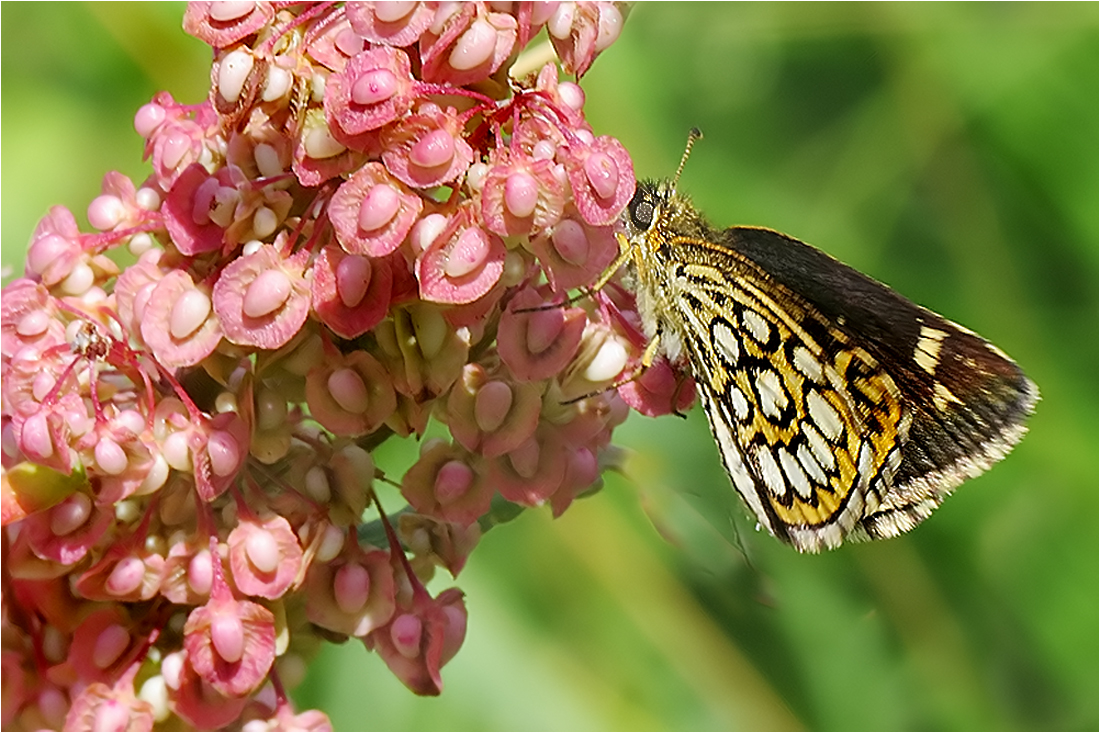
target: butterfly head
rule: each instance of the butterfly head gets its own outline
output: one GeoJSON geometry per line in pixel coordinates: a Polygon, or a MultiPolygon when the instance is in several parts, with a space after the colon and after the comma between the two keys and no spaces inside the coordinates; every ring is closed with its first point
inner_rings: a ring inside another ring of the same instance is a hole
{"type": "Polygon", "coordinates": [[[705,240],[711,230],[704,217],[697,211],[688,197],[676,191],[675,180],[653,181],[638,181],[635,193],[622,217],[626,238],[632,245],[639,246],[659,240],[667,241],[678,236],[705,240]]]}
{"type": "Polygon", "coordinates": [[[658,181],[639,181],[634,195],[623,216],[627,240],[637,247],[648,241],[661,240],[667,241],[677,236],[697,238],[706,238],[710,228],[704,218],[694,207],[689,198],[676,192],[679,179],[695,142],[703,136],[697,127],[690,131],[686,147],[674,177],[670,180],[658,181]]]}

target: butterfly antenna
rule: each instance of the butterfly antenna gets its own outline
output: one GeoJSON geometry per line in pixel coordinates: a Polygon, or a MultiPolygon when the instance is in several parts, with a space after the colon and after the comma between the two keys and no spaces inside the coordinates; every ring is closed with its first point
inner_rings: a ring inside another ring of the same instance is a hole
{"type": "Polygon", "coordinates": [[[702,133],[698,127],[694,127],[690,130],[685,150],[672,182],[672,190],[675,191],[683,169],[694,145],[696,141],[703,137],[702,133]]]}

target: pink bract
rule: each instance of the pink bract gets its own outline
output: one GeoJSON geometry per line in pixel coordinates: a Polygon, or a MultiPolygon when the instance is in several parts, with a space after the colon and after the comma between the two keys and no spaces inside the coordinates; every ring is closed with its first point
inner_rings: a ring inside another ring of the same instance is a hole
{"type": "Polygon", "coordinates": [[[388,552],[362,547],[350,536],[341,553],[330,563],[312,565],[306,577],[307,599],[306,612],[311,622],[331,631],[356,637],[363,637],[388,622],[392,617],[395,607],[395,585],[393,571],[388,552]]]}
{"type": "Polygon", "coordinates": [[[414,188],[429,188],[452,182],[462,176],[473,161],[473,150],[462,135],[460,123],[453,109],[444,111],[433,104],[422,104],[417,112],[384,129],[382,135],[383,152],[382,157],[386,167],[395,177],[414,188]]]}
{"type": "Polygon", "coordinates": [[[557,431],[549,427],[543,427],[533,436],[512,451],[497,458],[491,463],[490,478],[495,487],[506,500],[525,506],[541,506],[560,488],[565,477],[567,448],[557,431]]]}
{"type": "Polygon", "coordinates": [[[175,686],[169,686],[169,700],[171,711],[197,730],[217,730],[227,726],[239,717],[250,700],[246,697],[238,697],[226,696],[214,686],[198,675],[191,665],[184,662],[175,686]]]}
{"type": "Polygon", "coordinates": [[[68,731],[86,731],[109,730],[142,731],[152,730],[155,721],[152,703],[138,699],[134,692],[132,682],[123,680],[113,688],[99,682],[93,683],[87,687],[73,700],[71,709],[65,719],[64,729],[68,731]]]}
{"type": "Polygon", "coordinates": [[[394,47],[405,47],[414,43],[431,24],[436,11],[432,3],[424,2],[392,3],[392,8],[383,5],[379,6],[369,3],[352,3],[347,6],[347,18],[352,28],[367,41],[394,47]]]}
{"type": "Polygon", "coordinates": [[[490,375],[481,365],[471,364],[464,368],[462,377],[452,388],[447,405],[450,429],[456,441],[467,449],[489,458],[493,458],[516,448],[533,434],[538,424],[542,397],[537,383],[513,381],[505,371],[490,375]]]}
{"type": "Polygon", "coordinates": [[[48,286],[53,286],[65,279],[84,254],[80,239],[80,233],[72,213],[65,207],[55,206],[50,209],[50,213],[39,222],[32,237],[28,250],[26,261],[26,277],[39,280],[48,286]]]}
{"type": "Polygon", "coordinates": [[[352,339],[369,331],[383,319],[389,306],[392,292],[392,268],[389,259],[346,254],[342,249],[331,246],[324,248],[314,264],[312,282],[312,308],[324,324],[338,336],[345,339],[352,339]]]}
{"type": "Polygon", "coordinates": [[[575,199],[576,207],[585,221],[593,225],[609,225],[615,223],[624,208],[630,201],[636,189],[632,162],[628,153],[621,143],[608,136],[599,136],[591,145],[571,144],[565,149],[564,160],[575,199]]]}
{"type": "Polygon", "coordinates": [[[86,599],[103,601],[144,601],[153,598],[159,590],[165,560],[158,554],[117,544],[97,563],[82,574],[76,583],[76,588],[86,599]]]}
{"type": "Polygon", "coordinates": [[[141,316],[141,335],[146,344],[162,364],[169,367],[184,367],[198,364],[216,349],[223,336],[222,324],[215,311],[209,287],[195,285],[186,271],[173,270],[156,283],[149,294],[141,316]]]}
{"type": "Polygon", "coordinates": [[[401,50],[388,47],[379,47],[361,52],[348,61],[341,71],[329,77],[325,97],[325,111],[330,127],[339,128],[347,135],[356,135],[380,128],[405,114],[413,106],[413,81],[408,56],[401,50]]]}
{"type": "Polygon", "coordinates": [[[203,604],[208,599],[212,583],[213,570],[209,548],[206,543],[180,541],[170,546],[164,567],[160,591],[162,595],[172,603],[194,606],[203,604]]]}
{"type": "Polygon", "coordinates": [[[70,659],[74,668],[85,679],[96,682],[107,682],[130,662],[129,655],[136,641],[132,621],[123,609],[116,605],[93,611],[80,621],[73,634],[70,659]]]}
{"type": "Polygon", "coordinates": [[[561,485],[550,498],[550,502],[552,513],[555,518],[560,517],[576,498],[587,491],[599,480],[600,468],[598,459],[594,450],[586,447],[578,447],[567,451],[565,475],[561,485]]]}
{"type": "Polygon", "coordinates": [[[452,588],[441,593],[434,599],[417,595],[414,599],[412,608],[400,608],[390,623],[370,634],[366,641],[368,649],[375,649],[398,678],[412,691],[421,695],[438,695],[442,690],[441,668],[457,651],[466,635],[467,613],[461,591],[452,588]]]}
{"type": "Polygon", "coordinates": [[[165,225],[177,249],[184,255],[196,255],[215,251],[221,248],[228,223],[221,223],[211,216],[212,211],[220,207],[230,206],[235,209],[235,201],[227,198],[232,190],[227,168],[213,177],[200,164],[194,163],[189,166],[175,179],[163,206],[165,225]]]}
{"type": "Polygon", "coordinates": [[[685,374],[675,374],[665,359],[656,361],[637,378],[619,387],[618,393],[628,405],[642,414],[652,417],[685,410],[694,402],[695,388],[693,379],[685,374]]]}
{"type": "MultiPolygon", "coordinates": [[[[332,71],[341,71],[349,59],[364,50],[366,43],[364,37],[353,29],[347,18],[343,17],[335,19],[322,29],[321,33],[310,40],[308,50],[309,56],[323,66],[332,71]]],[[[350,13],[350,6],[346,11],[350,13]]]]}
{"type": "Polygon", "coordinates": [[[159,265],[165,252],[157,249],[150,249],[139,257],[138,262],[125,269],[116,280],[114,291],[116,308],[121,324],[131,334],[136,336],[141,334],[141,325],[145,308],[157,284],[170,270],[159,265]]]}
{"type": "Polygon", "coordinates": [[[372,131],[350,139],[337,128],[330,128],[321,109],[311,109],[305,113],[300,134],[295,143],[292,169],[299,182],[306,186],[318,186],[336,177],[350,175],[367,161],[369,155],[380,150],[379,135],[372,131]]]}
{"type": "Polygon", "coordinates": [[[0,329],[0,354],[3,358],[3,377],[6,381],[11,358],[22,349],[33,346],[39,352],[65,342],[64,328],[57,317],[56,306],[44,285],[20,277],[5,288],[0,307],[2,318],[0,329]]]}
{"type": "Polygon", "coordinates": [[[127,177],[116,171],[105,173],[100,195],[88,206],[88,221],[95,228],[102,231],[132,227],[138,224],[146,215],[137,202],[136,190],[132,181],[127,177]]]}
{"type": "Polygon", "coordinates": [[[481,214],[488,230],[503,236],[529,235],[554,225],[561,216],[565,201],[565,180],[555,175],[554,165],[550,159],[536,159],[510,155],[505,151],[500,151],[496,162],[487,173],[482,187],[481,214]]]}
{"type": "Polygon", "coordinates": [[[501,358],[518,379],[529,381],[544,379],[560,372],[572,359],[581,341],[586,322],[585,312],[577,308],[550,308],[538,310],[526,310],[541,305],[544,301],[534,290],[525,290],[514,296],[501,318],[498,334],[498,346],[501,358]]]}
{"type": "Polygon", "coordinates": [[[478,523],[465,524],[445,521],[424,514],[408,513],[402,515],[398,521],[398,533],[407,547],[419,557],[443,567],[454,577],[458,576],[481,537],[482,533],[478,523]]]}
{"type": "Polygon", "coordinates": [[[236,412],[222,412],[190,431],[188,440],[195,479],[195,487],[199,497],[208,502],[219,496],[231,485],[247,459],[249,442],[249,427],[236,412]]]}
{"type": "Polygon", "coordinates": [[[184,19],[184,30],[190,34],[216,48],[225,47],[259,30],[271,20],[275,12],[273,4],[268,2],[246,0],[242,2],[212,2],[198,1],[189,3],[184,19]]]}
{"type": "Polygon", "coordinates": [[[281,597],[297,579],[303,560],[302,550],[288,521],[284,517],[275,516],[261,522],[242,519],[230,534],[226,541],[229,547],[229,560],[235,586],[245,595],[274,599],[281,597]]]}
{"type": "Polygon", "coordinates": [[[614,260],[619,253],[612,226],[591,226],[570,206],[551,228],[532,239],[531,249],[538,258],[554,291],[562,293],[594,281],[614,260]]]}
{"type": "Polygon", "coordinates": [[[113,514],[91,506],[91,502],[86,495],[78,493],[47,511],[37,513],[24,520],[23,531],[25,541],[37,557],[64,565],[74,565],[84,558],[114,522],[113,514]]]}
{"type": "Polygon", "coordinates": [[[581,77],[589,69],[597,54],[611,44],[620,34],[624,20],[624,14],[619,3],[602,1],[590,3],[561,3],[547,23],[550,38],[566,72],[581,77]]]}
{"type": "Polygon", "coordinates": [[[396,399],[391,380],[383,367],[375,358],[365,351],[355,351],[316,367],[308,374],[305,387],[306,399],[313,417],[327,429],[338,435],[358,436],[373,432],[396,410],[396,399]]]}
{"type": "Polygon", "coordinates": [[[366,164],[337,190],[330,205],[330,218],[341,246],[347,253],[379,257],[392,253],[401,245],[423,209],[423,200],[414,192],[409,190],[406,185],[389,174],[381,163],[366,164]]]}
{"type": "Polygon", "coordinates": [[[263,245],[253,254],[240,257],[224,269],[213,289],[213,306],[221,322],[226,338],[234,344],[271,349],[280,348],[296,335],[308,316],[310,300],[310,288],[304,267],[308,254],[305,249],[285,260],[272,245],[263,245]]]}
{"type": "Polygon", "coordinates": [[[493,488],[484,478],[484,472],[478,458],[459,447],[439,442],[426,447],[419,459],[406,473],[401,486],[403,495],[413,508],[422,513],[464,526],[470,525],[488,510],[494,492],[493,488]]]}
{"type": "Polygon", "coordinates": [[[426,301],[451,304],[471,303],[487,293],[502,275],[505,252],[504,242],[497,236],[476,225],[477,218],[473,206],[464,206],[449,222],[445,229],[417,258],[416,271],[422,298],[426,301]]]}
{"type": "MultiPolygon", "coordinates": [[[[517,37],[517,23],[515,18],[505,13],[489,12],[484,4],[477,3],[464,3],[445,21],[441,32],[435,32],[433,27],[420,40],[424,80],[457,85],[467,85],[487,79],[493,75],[510,56],[517,37]]],[[[433,26],[440,24],[438,16],[433,26]]]]}
{"type": "Polygon", "coordinates": [[[183,630],[188,662],[201,679],[226,697],[241,697],[255,690],[266,678],[275,657],[275,620],[271,612],[254,602],[233,599],[224,583],[220,591],[215,580],[215,589],[207,603],[193,610],[189,615],[183,630]]]}

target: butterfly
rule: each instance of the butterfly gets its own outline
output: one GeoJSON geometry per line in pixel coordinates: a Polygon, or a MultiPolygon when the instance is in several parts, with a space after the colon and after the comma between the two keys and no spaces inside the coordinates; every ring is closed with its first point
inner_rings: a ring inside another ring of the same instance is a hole
{"type": "Polygon", "coordinates": [[[844,541],[889,538],[907,532],[929,516],[958,484],[987,470],[1025,435],[1025,420],[1040,397],[1037,387],[1005,353],[973,332],[907,300],[893,290],[807,244],[770,229],[750,227],[713,228],[675,187],[698,131],[694,131],[675,178],[662,183],[640,182],[623,216],[622,254],[635,284],[638,309],[649,344],[642,367],[661,354],[672,363],[689,365],[730,482],[758,520],[772,535],[805,553],[835,548],[844,541]]]}

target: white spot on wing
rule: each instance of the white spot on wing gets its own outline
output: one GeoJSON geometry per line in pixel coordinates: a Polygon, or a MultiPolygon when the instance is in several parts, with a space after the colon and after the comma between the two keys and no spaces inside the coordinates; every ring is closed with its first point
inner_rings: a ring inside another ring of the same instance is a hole
{"type": "Polygon", "coordinates": [[[756,386],[759,397],[760,409],[765,415],[774,419],[778,419],[782,411],[789,403],[785,392],[782,387],[779,375],[770,369],[759,373],[756,380],[756,386]]]}
{"type": "Polygon", "coordinates": [[[798,461],[784,448],[778,448],[776,452],[780,464],[790,484],[799,495],[804,499],[809,500],[812,496],[813,492],[809,481],[805,473],[800,466],[798,461]]]}
{"type": "Polygon", "coordinates": [[[802,431],[806,438],[812,452],[818,463],[827,471],[831,471],[835,469],[835,460],[831,449],[822,434],[813,425],[805,424],[802,431]]]}
{"type": "Polygon", "coordinates": [[[806,472],[812,479],[816,483],[823,486],[827,484],[827,477],[818,461],[814,457],[809,447],[805,443],[798,448],[797,454],[799,461],[806,472]]]}
{"type": "Polygon", "coordinates": [[[939,353],[944,339],[948,334],[944,331],[927,326],[922,326],[919,339],[914,350],[913,357],[918,366],[929,374],[934,374],[939,361],[939,353]]]}
{"type": "Polygon", "coordinates": [[[746,309],[741,314],[741,319],[745,328],[749,333],[758,343],[765,344],[770,340],[771,332],[771,327],[767,320],[758,313],[750,309],[746,309]]]}
{"type": "Polygon", "coordinates": [[[872,463],[873,458],[869,442],[864,441],[861,446],[859,454],[858,465],[858,471],[861,476],[868,477],[871,471],[872,463]]]}
{"type": "Polygon", "coordinates": [[[731,385],[729,391],[730,401],[737,419],[743,421],[749,417],[749,404],[744,394],[739,387],[735,385],[731,385]]]}
{"type": "Polygon", "coordinates": [[[771,451],[765,446],[759,446],[756,451],[757,461],[762,479],[769,490],[776,495],[781,497],[787,494],[787,486],[771,451]]]}
{"type": "Polygon", "coordinates": [[[793,361],[794,365],[800,372],[813,381],[820,383],[824,383],[823,367],[819,360],[804,346],[797,346],[793,352],[793,361]]]}
{"type": "Polygon", "coordinates": [[[736,335],[725,321],[718,321],[713,328],[713,340],[718,352],[724,359],[731,368],[735,367],[740,358],[740,346],[736,335]]]}
{"type": "Polygon", "coordinates": [[[934,388],[933,403],[936,408],[941,411],[945,411],[950,403],[962,404],[960,400],[941,382],[936,382],[934,388]]]}
{"type": "Polygon", "coordinates": [[[831,441],[835,442],[840,438],[843,432],[843,424],[835,408],[816,390],[809,390],[806,399],[808,413],[811,421],[820,428],[824,435],[831,441]]]}
{"type": "Polygon", "coordinates": [[[887,469],[890,475],[894,474],[900,466],[902,457],[899,448],[895,448],[890,451],[887,457],[886,462],[887,469]]]}

